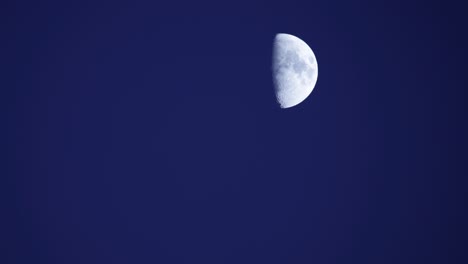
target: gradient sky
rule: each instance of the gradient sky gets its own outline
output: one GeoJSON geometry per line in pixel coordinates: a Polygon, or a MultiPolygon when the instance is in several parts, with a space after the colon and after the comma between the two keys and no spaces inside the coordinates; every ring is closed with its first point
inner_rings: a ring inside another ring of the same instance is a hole
{"type": "Polygon", "coordinates": [[[7,263],[206,263],[309,263],[467,263],[466,190],[467,185],[466,64],[466,15],[462,4],[446,1],[290,1],[172,2],[118,1],[49,1],[11,2],[4,18],[9,29],[3,34],[6,46],[5,89],[7,169],[4,218],[0,240],[7,263]],[[310,97],[296,107],[281,110],[275,102],[271,74],[272,41],[276,33],[290,33],[302,39],[313,49],[319,64],[318,82],[310,97]]]}

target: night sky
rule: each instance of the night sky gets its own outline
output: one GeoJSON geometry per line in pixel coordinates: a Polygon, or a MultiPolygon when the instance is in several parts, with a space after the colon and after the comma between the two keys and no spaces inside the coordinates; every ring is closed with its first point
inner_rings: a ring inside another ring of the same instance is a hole
{"type": "Polygon", "coordinates": [[[308,264],[349,263],[468,263],[467,193],[468,157],[467,93],[466,8],[450,1],[232,1],[228,2],[118,1],[10,1],[2,20],[8,29],[2,33],[5,84],[2,88],[6,158],[5,191],[0,195],[7,205],[0,214],[3,229],[0,235],[3,263],[91,264],[96,263],[202,263],[308,264]],[[303,39],[314,51],[318,61],[318,82],[310,96],[294,108],[280,109],[274,97],[271,68],[272,43],[276,33],[288,33],[303,39]]]}

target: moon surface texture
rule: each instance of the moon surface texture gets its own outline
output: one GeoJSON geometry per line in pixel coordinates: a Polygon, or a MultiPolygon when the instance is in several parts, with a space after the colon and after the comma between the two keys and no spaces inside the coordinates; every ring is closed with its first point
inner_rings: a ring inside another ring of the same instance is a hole
{"type": "Polygon", "coordinates": [[[276,98],[281,108],[290,108],[304,101],[310,94],[314,88],[317,81],[318,73],[318,67],[316,58],[311,48],[302,40],[292,35],[281,33],[275,36],[273,47],[272,65],[273,81],[276,98]]]}

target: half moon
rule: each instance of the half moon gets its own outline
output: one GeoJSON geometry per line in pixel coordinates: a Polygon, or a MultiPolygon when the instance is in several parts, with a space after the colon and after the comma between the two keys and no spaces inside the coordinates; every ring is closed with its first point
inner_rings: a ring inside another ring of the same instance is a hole
{"type": "Polygon", "coordinates": [[[317,81],[318,73],[318,65],[315,55],[310,47],[302,40],[290,34],[279,33],[275,37],[273,45],[272,68],[274,89],[277,101],[281,108],[287,108],[295,106],[305,100],[310,94],[314,88],[317,81]]]}

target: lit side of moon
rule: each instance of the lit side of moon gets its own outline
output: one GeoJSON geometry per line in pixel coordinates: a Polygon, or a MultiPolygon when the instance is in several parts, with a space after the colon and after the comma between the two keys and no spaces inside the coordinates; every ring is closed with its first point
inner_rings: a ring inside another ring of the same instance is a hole
{"type": "Polygon", "coordinates": [[[281,33],[275,36],[273,47],[272,68],[274,89],[277,101],[281,108],[290,108],[304,101],[310,94],[314,88],[317,81],[318,73],[318,67],[316,58],[311,48],[302,40],[292,35],[281,33]]]}

